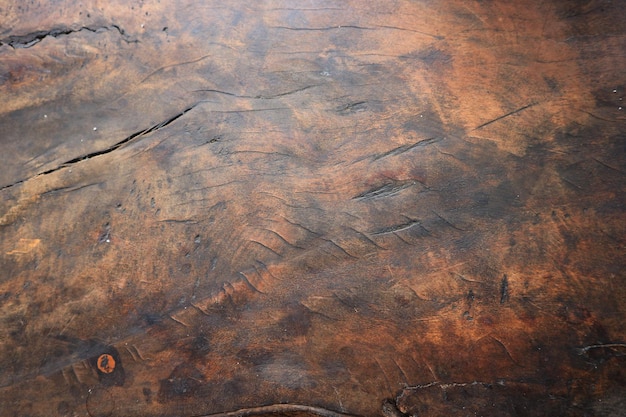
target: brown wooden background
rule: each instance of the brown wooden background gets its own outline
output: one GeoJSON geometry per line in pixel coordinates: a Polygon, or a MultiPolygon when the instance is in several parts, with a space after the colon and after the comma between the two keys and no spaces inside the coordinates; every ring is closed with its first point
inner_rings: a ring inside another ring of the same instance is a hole
{"type": "Polygon", "coordinates": [[[622,1],[291,1],[3,1],[0,11],[0,416],[196,416],[242,410],[234,414],[288,414],[418,416],[626,415],[625,189],[626,185],[626,4],[622,1]],[[104,354],[116,362],[111,373],[100,371],[98,359],[104,354]]]}

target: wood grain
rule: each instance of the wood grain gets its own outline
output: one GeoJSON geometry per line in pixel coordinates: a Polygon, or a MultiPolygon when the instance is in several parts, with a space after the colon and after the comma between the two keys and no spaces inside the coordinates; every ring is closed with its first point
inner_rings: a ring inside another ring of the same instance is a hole
{"type": "Polygon", "coordinates": [[[626,292],[625,281],[626,127],[625,120],[626,13],[623,1],[554,2],[408,1],[201,1],[0,2],[0,314],[0,416],[242,416],[246,415],[413,416],[625,415],[626,292]]]}

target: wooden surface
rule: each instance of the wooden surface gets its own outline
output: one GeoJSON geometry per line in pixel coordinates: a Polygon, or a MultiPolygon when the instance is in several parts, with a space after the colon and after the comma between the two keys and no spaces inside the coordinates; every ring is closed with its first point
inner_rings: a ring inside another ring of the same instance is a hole
{"type": "Polygon", "coordinates": [[[3,0],[0,5],[0,416],[197,416],[232,412],[236,415],[482,416],[626,416],[626,287],[625,283],[626,93],[626,4],[622,1],[324,1],[66,1],[22,2],[3,0]]]}

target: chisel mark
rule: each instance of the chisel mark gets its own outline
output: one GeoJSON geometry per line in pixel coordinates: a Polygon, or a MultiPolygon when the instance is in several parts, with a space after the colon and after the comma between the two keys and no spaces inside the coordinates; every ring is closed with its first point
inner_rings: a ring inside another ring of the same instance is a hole
{"type": "Polygon", "coordinates": [[[509,300],[509,294],[508,289],[509,287],[508,278],[506,274],[504,274],[502,280],[501,279],[500,292],[500,304],[503,304],[509,300]]]}

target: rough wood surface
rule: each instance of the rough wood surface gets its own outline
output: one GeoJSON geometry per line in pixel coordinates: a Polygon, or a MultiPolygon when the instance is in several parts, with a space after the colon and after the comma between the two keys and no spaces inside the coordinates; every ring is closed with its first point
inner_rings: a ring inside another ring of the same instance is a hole
{"type": "Polygon", "coordinates": [[[0,416],[95,416],[308,415],[410,416],[626,415],[626,260],[626,118],[622,100],[626,93],[626,6],[623,1],[331,1],[109,1],[0,2],[0,416]]]}

